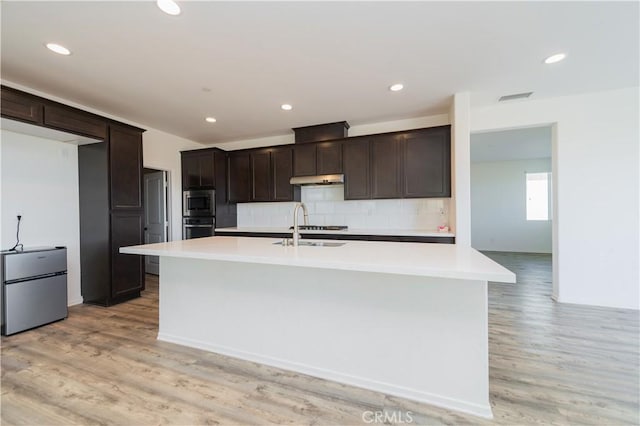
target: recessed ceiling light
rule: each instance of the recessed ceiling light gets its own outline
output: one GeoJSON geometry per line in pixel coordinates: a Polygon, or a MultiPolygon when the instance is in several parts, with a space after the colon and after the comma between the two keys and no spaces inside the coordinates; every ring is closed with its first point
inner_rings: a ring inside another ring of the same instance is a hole
{"type": "Polygon", "coordinates": [[[158,7],[164,12],[170,15],[179,15],[181,12],[179,5],[174,1],[172,0],[157,0],[156,2],[158,7]]]}
{"type": "Polygon", "coordinates": [[[217,120],[213,117],[206,117],[205,120],[206,121],[210,123],[215,123],[217,120]]]}
{"type": "Polygon", "coordinates": [[[281,107],[282,110],[289,111],[293,109],[292,105],[288,104],[282,104],[281,107]]]}
{"type": "Polygon", "coordinates": [[[403,89],[404,88],[403,84],[397,83],[398,84],[394,84],[389,87],[389,90],[394,91],[399,91],[403,89]]]}
{"type": "Polygon", "coordinates": [[[56,53],[63,55],[70,55],[71,51],[65,47],[61,45],[54,43],[47,43],[46,46],[48,49],[56,53]]]}
{"type": "Polygon", "coordinates": [[[548,57],[548,58],[545,59],[545,64],[551,64],[559,62],[566,58],[566,54],[564,53],[559,53],[548,57]]]}

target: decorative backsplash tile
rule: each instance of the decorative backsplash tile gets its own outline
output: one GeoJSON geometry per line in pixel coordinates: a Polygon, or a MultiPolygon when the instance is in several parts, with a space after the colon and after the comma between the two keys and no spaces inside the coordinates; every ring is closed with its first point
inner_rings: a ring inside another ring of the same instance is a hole
{"type": "MultiPolygon", "coordinates": [[[[307,207],[309,215],[309,223],[315,225],[346,225],[352,228],[375,229],[402,229],[437,230],[438,225],[448,225],[449,211],[449,199],[409,199],[344,201],[344,188],[341,184],[331,186],[303,186],[301,198],[307,207]]],[[[292,225],[295,202],[280,202],[276,203],[243,203],[237,205],[237,227],[288,227],[292,225]]]]}

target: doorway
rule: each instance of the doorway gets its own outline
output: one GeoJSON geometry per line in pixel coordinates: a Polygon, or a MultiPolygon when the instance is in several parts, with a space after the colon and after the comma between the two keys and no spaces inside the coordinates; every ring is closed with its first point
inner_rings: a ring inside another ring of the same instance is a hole
{"type": "MultiPolygon", "coordinates": [[[[473,248],[488,253],[499,253],[498,257],[511,254],[519,259],[535,253],[531,258],[541,260],[551,268],[553,245],[553,183],[552,165],[553,125],[473,133],[471,136],[471,244],[473,248]]],[[[543,285],[553,294],[551,278],[545,276],[543,285]]]]}
{"type": "MultiPolygon", "coordinates": [[[[168,205],[168,187],[167,172],[162,170],[144,168],[144,240],[145,244],[159,243],[168,241],[169,230],[168,205]]],[[[159,275],[159,256],[145,256],[145,271],[150,274],[159,275]]]]}

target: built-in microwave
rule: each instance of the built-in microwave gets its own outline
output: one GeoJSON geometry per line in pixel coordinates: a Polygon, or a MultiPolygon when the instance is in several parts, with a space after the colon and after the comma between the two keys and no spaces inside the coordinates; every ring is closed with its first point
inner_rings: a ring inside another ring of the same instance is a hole
{"type": "Polygon", "coordinates": [[[187,191],[183,191],[183,217],[211,217],[215,216],[215,190],[189,190],[187,191]]]}

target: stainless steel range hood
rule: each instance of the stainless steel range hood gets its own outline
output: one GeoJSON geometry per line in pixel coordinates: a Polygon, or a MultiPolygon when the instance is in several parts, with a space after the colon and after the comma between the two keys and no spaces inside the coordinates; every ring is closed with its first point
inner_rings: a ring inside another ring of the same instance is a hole
{"type": "Polygon", "coordinates": [[[344,184],[344,174],[332,174],[330,175],[302,176],[294,177],[290,178],[290,184],[295,185],[319,185],[344,184]]]}

